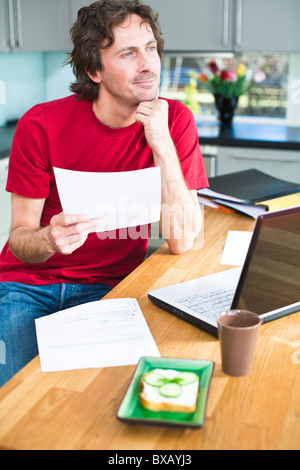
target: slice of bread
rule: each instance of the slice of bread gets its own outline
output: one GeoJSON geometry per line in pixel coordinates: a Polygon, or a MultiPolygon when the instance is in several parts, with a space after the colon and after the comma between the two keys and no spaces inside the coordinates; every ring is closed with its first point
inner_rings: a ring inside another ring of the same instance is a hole
{"type": "Polygon", "coordinates": [[[186,413],[194,413],[196,409],[197,403],[199,384],[199,377],[195,374],[173,370],[155,369],[143,375],[140,384],[140,389],[139,400],[141,405],[146,409],[157,412],[164,411],[186,413]],[[190,378],[186,380],[182,379],[185,376],[190,378]]]}

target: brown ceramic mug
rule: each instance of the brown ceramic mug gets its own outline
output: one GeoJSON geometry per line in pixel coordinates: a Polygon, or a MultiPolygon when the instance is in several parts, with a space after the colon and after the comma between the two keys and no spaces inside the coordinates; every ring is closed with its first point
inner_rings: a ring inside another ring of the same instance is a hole
{"type": "Polygon", "coordinates": [[[257,314],[244,310],[230,310],[222,313],[218,316],[218,328],[221,351],[223,372],[232,376],[241,376],[246,375],[251,371],[255,347],[261,320],[257,314]]]}

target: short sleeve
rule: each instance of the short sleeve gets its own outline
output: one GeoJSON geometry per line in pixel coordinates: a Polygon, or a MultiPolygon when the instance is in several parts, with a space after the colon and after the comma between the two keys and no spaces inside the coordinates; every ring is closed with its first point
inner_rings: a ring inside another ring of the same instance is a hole
{"type": "Polygon", "coordinates": [[[194,116],[188,107],[179,102],[173,101],[173,109],[170,110],[170,132],[175,145],[187,186],[190,190],[195,189],[201,189],[209,186],[203,159],[200,148],[199,142],[199,138],[195,121],[194,116]]]}
{"type": "Polygon", "coordinates": [[[6,190],[24,197],[41,199],[47,198],[49,194],[50,178],[50,172],[48,142],[46,128],[46,120],[44,115],[38,105],[26,113],[18,122],[12,144],[9,160],[9,169],[6,190]]]}

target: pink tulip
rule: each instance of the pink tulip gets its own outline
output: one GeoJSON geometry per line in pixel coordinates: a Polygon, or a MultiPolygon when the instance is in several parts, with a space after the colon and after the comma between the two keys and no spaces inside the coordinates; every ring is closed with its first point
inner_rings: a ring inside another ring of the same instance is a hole
{"type": "Polygon", "coordinates": [[[228,81],[231,82],[235,82],[237,79],[237,74],[235,70],[232,70],[228,71],[228,81]]]}

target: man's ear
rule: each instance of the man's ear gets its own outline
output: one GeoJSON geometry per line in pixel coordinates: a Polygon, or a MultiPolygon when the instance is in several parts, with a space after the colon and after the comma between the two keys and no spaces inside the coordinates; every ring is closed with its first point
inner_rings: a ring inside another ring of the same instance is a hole
{"type": "Polygon", "coordinates": [[[100,84],[101,80],[101,72],[99,71],[97,71],[95,75],[90,73],[86,70],[85,71],[91,80],[95,83],[96,83],[100,84]]]}

